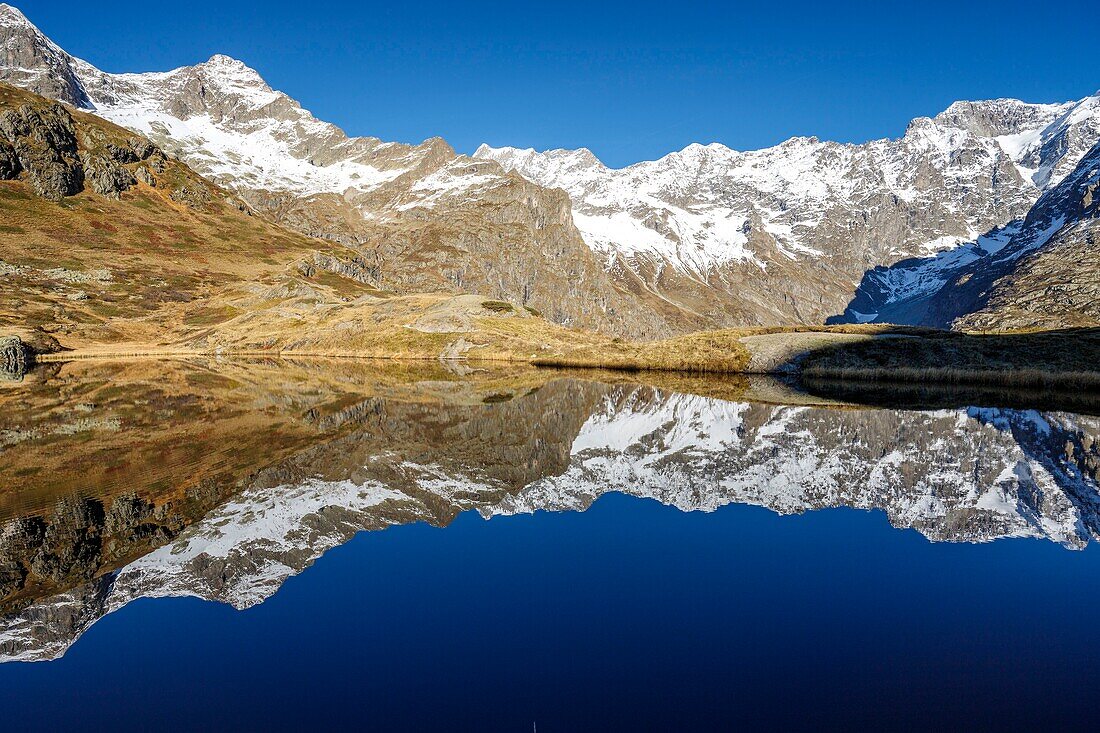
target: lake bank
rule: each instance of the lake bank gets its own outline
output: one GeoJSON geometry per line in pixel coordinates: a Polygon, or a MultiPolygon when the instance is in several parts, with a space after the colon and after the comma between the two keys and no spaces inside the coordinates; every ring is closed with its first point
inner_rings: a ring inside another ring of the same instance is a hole
{"type": "Polygon", "coordinates": [[[974,334],[885,326],[803,327],[706,331],[659,341],[634,342],[560,328],[532,318],[519,329],[502,330],[491,318],[464,332],[422,332],[410,328],[399,346],[390,333],[380,332],[376,341],[365,337],[352,348],[340,349],[330,341],[278,344],[268,348],[229,345],[199,347],[186,345],[127,343],[86,345],[76,348],[32,349],[33,360],[45,363],[86,359],[155,358],[210,356],[302,358],[343,358],[388,361],[439,361],[461,363],[507,363],[559,368],[593,368],[624,371],[786,375],[816,379],[908,383],[975,384],[1091,390],[1100,387],[1100,332],[1093,329],[989,334],[974,334]]]}

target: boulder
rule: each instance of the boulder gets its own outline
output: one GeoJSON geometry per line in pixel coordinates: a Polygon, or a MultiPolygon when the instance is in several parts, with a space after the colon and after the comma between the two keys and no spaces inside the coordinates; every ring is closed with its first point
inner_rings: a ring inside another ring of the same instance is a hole
{"type": "Polygon", "coordinates": [[[34,359],[33,351],[17,336],[0,337],[0,373],[10,377],[21,377],[33,365],[34,359]]]}
{"type": "Polygon", "coordinates": [[[154,153],[146,159],[149,167],[156,173],[163,173],[167,168],[168,162],[167,158],[162,152],[157,149],[154,149],[154,153]]]}
{"type": "Polygon", "coordinates": [[[121,146],[113,143],[107,143],[106,148],[108,157],[117,163],[128,164],[138,162],[139,157],[130,145],[121,146]]]}
{"type": "Polygon", "coordinates": [[[148,167],[143,165],[137,167],[134,172],[134,174],[137,180],[151,187],[156,187],[157,182],[155,177],[148,167]]]}
{"type": "Polygon", "coordinates": [[[83,170],[78,166],[74,166],[61,163],[49,163],[27,166],[26,160],[22,161],[27,172],[29,181],[37,193],[44,198],[54,201],[59,201],[65,197],[74,195],[83,190],[83,170]]]}
{"type": "Polygon", "coordinates": [[[155,154],[159,154],[160,150],[150,141],[146,139],[138,137],[131,137],[128,142],[129,146],[137,160],[145,161],[155,154]]]}

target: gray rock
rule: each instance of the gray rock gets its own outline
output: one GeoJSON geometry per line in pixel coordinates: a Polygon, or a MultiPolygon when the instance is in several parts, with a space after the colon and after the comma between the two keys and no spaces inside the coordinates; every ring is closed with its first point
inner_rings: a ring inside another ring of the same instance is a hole
{"type": "Polygon", "coordinates": [[[112,534],[131,530],[149,520],[153,516],[154,506],[150,502],[137,496],[136,494],[130,493],[117,497],[105,517],[104,526],[105,531],[112,534]]]}
{"type": "Polygon", "coordinates": [[[109,142],[106,146],[108,156],[117,163],[126,164],[138,162],[139,157],[130,145],[124,146],[117,145],[109,142]]]}
{"type": "Polygon", "coordinates": [[[129,141],[130,148],[137,159],[143,161],[148,159],[155,154],[160,154],[160,150],[151,142],[144,138],[136,137],[132,137],[129,141]]]}
{"type": "Polygon", "coordinates": [[[22,517],[13,520],[0,527],[0,597],[7,596],[23,587],[28,574],[27,559],[33,556],[42,542],[46,526],[40,517],[22,517]]]}
{"type": "Polygon", "coordinates": [[[41,33],[15,8],[5,4],[0,6],[0,47],[4,51],[0,57],[4,62],[0,69],[0,80],[67,103],[77,107],[94,108],[76,68],[77,61],[55,45],[45,40],[41,33]]]}
{"type": "Polygon", "coordinates": [[[983,330],[1082,327],[1097,327],[1100,323],[1100,205],[1098,173],[1100,169],[1100,143],[1097,143],[1059,184],[1046,192],[1028,213],[1019,230],[1000,251],[961,268],[946,285],[935,294],[929,309],[929,320],[936,325],[948,325],[965,330],[983,330]]]}
{"type": "Polygon", "coordinates": [[[149,186],[154,187],[156,186],[156,178],[147,166],[142,165],[137,167],[134,172],[134,174],[137,180],[149,186]]]}
{"type": "Polygon", "coordinates": [[[210,202],[210,193],[206,188],[195,185],[186,185],[186,184],[174,190],[169,197],[174,201],[181,203],[192,208],[201,208],[210,202]]]}
{"type": "Polygon", "coordinates": [[[101,550],[99,530],[103,520],[103,507],[97,500],[72,497],[61,500],[56,506],[53,516],[47,526],[42,543],[30,564],[31,571],[37,575],[59,582],[71,577],[90,579],[94,573],[101,550]]]}
{"type": "Polygon", "coordinates": [[[162,173],[167,169],[168,161],[167,157],[158,148],[147,160],[148,166],[156,173],[162,173]]]}
{"type": "Polygon", "coordinates": [[[21,170],[21,166],[14,148],[0,140],[0,180],[11,180],[18,176],[21,170]]]}
{"type": "Polygon", "coordinates": [[[71,115],[61,104],[54,104],[43,108],[26,105],[0,113],[0,137],[15,153],[19,167],[26,172],[28,180],[39,195],[55,201],[79,192],[83,185],[83,172],[77,152],[78,146],[71,115]]]}
{"type": "Polygon", "coordinates": [[[86,181],[96,193],[117,198],[120,193],[136,185],[137,181],[131,172],[111,159],[104,156],[94,156],[86,153],[81,156],[84,166],[84,175],[86,181]]]}
{"type": "Polygon", "coordinates": [[[21,377],[34,363],[33,351],[17,336],[0,337],[0,373],[9,377],[21,377]]]}

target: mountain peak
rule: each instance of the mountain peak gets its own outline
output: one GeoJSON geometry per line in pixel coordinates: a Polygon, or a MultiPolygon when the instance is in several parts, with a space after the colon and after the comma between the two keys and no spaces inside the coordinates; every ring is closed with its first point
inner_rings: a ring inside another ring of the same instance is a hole
{"type": "Polygon", "coordinates": [[[245,71],[259,74],[242,61],[224,54],[217,53],[213,55],[205,62],[200,65],[211,68],[222,68],[237,71],[245,71]]]}
{"type": "Polygon", "coordinates": [[[19,9],[6,3],[0,3],[0,26],[5,27],[27,27],[36,28],[19,9]]]}
{"type": "Polygon", "coordinates": [[[993,137],[1018,134],[1029,130],[1040,129],[1051,122],[1072,105],[1072,102],[1059,104],[1034,104],[1011,98],[996,98],[998,99],[954,102],[932,119],[934,123],[965,130],[980,137],[993,137]]]}
{"type": "Polygon", "coordinates": [[[94,108],[85,88],[74,68],[77,61],[49,39],[18,9],[5,3],[0,3],[0,80],[42,95],[62,101],[77,107],[94,108]]]}
{"type": "Polygon", "coordinates": [[[17,37],[23,39],[31,38],[50,46],[56,47],[38,27],[33,24],[19,9],[6,3],[0,3],[0,39],[6,40],[17,37]]]}
{"type": "Polygon", "coordinates": [[[209,73],[232,79],[239,82],[254,84],[258,83],[267,86],[258,71],[257,71],[242,61],[226,55],[218,53],[213,55],[206,61],[196,65],[195,68],[201,69],[209,73]]]}

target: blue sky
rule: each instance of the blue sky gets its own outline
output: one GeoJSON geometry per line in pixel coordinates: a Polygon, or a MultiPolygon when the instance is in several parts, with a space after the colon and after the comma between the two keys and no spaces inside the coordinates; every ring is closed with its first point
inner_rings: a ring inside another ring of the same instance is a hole
{"type": "Polygon", "coordinates": [[[1100,86],[1094,58],[1100,21],[1090,3],[945,2],[832,4],[817,2],[694,3],[502,2],[477,3],[259,2],[196,0],[180,3],[41,0],[13,2],[65,49],[109,71],[161,70],[201,61],[218,52],[240,58],[317,115],[353,133],[412,143],[439,134],[464,153],[483,143],[529,147],[588,147],[611,166],[657,157],[693,142],[721,142],[737,149],[764,147],[796,134],[852,142],[901,134],[911,117],[934,114],[954,100],[1011,96],[1033,101],[1061,101],[1094,93],[1100,86]]]}

